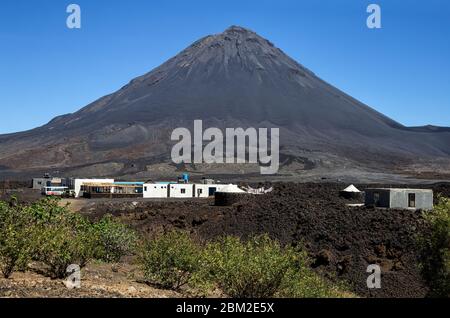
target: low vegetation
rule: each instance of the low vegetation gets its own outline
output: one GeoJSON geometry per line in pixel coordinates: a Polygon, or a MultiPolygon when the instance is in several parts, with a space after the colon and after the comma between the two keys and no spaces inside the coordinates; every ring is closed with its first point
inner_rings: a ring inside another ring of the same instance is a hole
{"type": "Polygon", "coordinates": [[[450,198],[439,197],[439,203],[435,206],[433,211],[424,213],[424,217],[430,226],[430,235],[420,237],[419,242],[421,250],[421,268],[423,276],[427,281],[431,289],[430,297],[450,297],[450,198]]]}
{"type": "Polygon", "coordinates": [[[19,208],[13,207],[3,202],[0,202],[0,268],[3,275],[6,279],[10,276],[14,270],[23,270],[30,259],[30,236],[31,232],[30,230],[31,218],[19,208]]]}
{"type": "Polygon", "coordinates": [[[116,220],[110,215],[106,215],[98,222],[93,224],[94,231],[97,247],[95,255],[95,258],[109,263],[117,262],[125,255],[132,254],[136,247],[137,241],[137,237],[136,233],[132,231],[124,224],[116,220]]]}
{"type": "Polygon", "coordinates": [[[202,245],[190,238],[187,234],[178,232],[171,232],[145,244],[140,261],[147,282],[168,288],[177,289],[183,286],[187,285],[201,293],[207,293],[217,288],[229,297],[244,298],[293,297],[340,297],[341,293],[314,273],[309,267],[309,261],[306,253],[299,249],[290,247],[284,247],[267,236],[256,236],[244,242],[235,237],[228,236],[207,244],[202,245]]]}
{"type": "Polygon", "coordinates": [[[72,212],[55,199],[48,198],[29,205],[22,205],[13,200],[8,203],[0,202],[0,268],[4,277],[8,277],[15,271],[25,271],[31,262],[39,263],[47,276],[54,278],[66,278],[68,265],[76,264],[82,267],[92,260],[107,262],[118,262],[124,255],[136,255],[145,281],[150,284],[167,289],[180,290],[201,296],[219,293],[231,297],[247,298],[288,297],[341,297],[342,292],[313,272],[310,268],[310,262],[306,254],[302,249],[283,245],[265,235],[252,237],[246,240],[235,237],[228,236],[206,243],[195,240],[188,234],[183,232],[169,232],[151,240],[147,240],[138,247],[139,238],[136,233],[109,215],[105,216],[97,222],[93,222],[77,213],[72,212]]]}
{"type": "Polygon", "coordinates": [[[9,277],[14,270],[25,270],[30,261],[40,262],[45,265],[47,275],[53,278],[63,278],[67,275],[66,270],[69,265],[74,264],[84,267],[90,260],[95,259],[107,262],[117,262],[122,256],[131,253],[136,241],[135,233],[124,225],[113,220],[110,216],[106,216],[100,221],[95,223],[76,213],[71,212],[67,206],[59,206],[59,200],[48,198],[27,206],[18,204],[14,200],[10,203],[0,202],[0,264],[4,278],[9,277]]]}
{"type": "Polygon", "coordinates": [[[280,290],[289,271],[292,267],[294,262],[303,256],[295,253],[292,249],[284,249],[275,241],[270,240],[266,235],[262,237],[255,237],[243,243],[239,238],[233,237],[225,237],[214,243],[208,245],[205,255],[205,263],[209,270],[211,277],[226,294],[232,297],[245,298],[272,297],[280,290]]]}
{"type": "Polygon", "coordinates": [[[152,240],[146,242],[139,258],[139,264],[140,262],[144,275],[145,282],[164,288],[173,289],[177,290],[191,282],[193,276],[199,272],[201,263],[201,247],[192,240],[187,233],[180,232],[170,232],[152,240]]]}

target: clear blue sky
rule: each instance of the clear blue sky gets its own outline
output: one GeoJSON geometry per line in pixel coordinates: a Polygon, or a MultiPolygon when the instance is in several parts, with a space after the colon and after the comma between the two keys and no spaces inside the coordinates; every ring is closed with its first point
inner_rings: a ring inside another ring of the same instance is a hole
{"type": "Polygon", "coordinates": [[[122,0],[1,0],[0,8],[0,133],[14,132],[33,128],[44,124],[55,116],[75,111],[102,96],[115,91],[134,78],[151,70],[202,36],[221,32],[232,24],[250,28],[274,43],[292,57],[335,86],[381,112],[408,126],[429,124],[450,126],[450,1],[444,0],[415,1],[411,0],[332,0],[328,1],[238,0],[217,1],[207,0],[174,1],[122,0]],[[382,9],[382,30],[371,30],[366,27],[366,6],[371,3],[380,4],[382,9]],[[66,27],[66,6],[71,3],[80,4],[82,11],[82,30],[71,30],[66,27]]]}

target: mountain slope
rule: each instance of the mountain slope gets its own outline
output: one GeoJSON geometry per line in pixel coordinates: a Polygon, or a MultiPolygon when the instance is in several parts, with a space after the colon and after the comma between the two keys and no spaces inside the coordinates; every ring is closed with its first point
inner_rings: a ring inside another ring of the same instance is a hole
{"type": "Polygon", "coordinates": [[[344,162],[376,167],[389,167],[419,159],[425,161],[450,157],[450,130],[443,128],[423,127],[407,128],[370,108],[321,80],[310,71],[289,57],[267,40],[244,28],[232,26],[223,33],[202,38],[165,63],[148,73],[133,80],[119,91],[98,100],[75,113],[57,117],[46,125],[27,132],[0,136],[0,165],[5,167],[4,171],[44,171],[54,169],[71,171],[74,167],[93,168],[83,171],[100,175],[110,175],[126,173],[138,173],[153,164],[170,162],[170,132],[177,127],[191,127],[194,119],[204,119],[204,127],[280,127],[282,152],[292,160],[303,162],[314,158],[315,165],[321,165],[326,157],[337,170],[344,162]]]}

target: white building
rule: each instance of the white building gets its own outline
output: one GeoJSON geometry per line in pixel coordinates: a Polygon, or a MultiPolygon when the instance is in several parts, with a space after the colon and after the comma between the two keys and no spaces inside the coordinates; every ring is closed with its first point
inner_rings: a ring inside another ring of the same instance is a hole
{"type": "Polygon", "coordinates": [[[194,194],[194,184],[188,184],[179,183],[175,184],[170,184],[170,186],[169,197],[174,198],[191,198],[195,197],[194,194]]]}
{"type": "Polygon", "coordinates": [[[115,180],[113,179],[72,179],[71,182],[71,187],[74,191],[75,195],[76,198],[80,197],[84,194],[81,192],[81,188],[84,183],[91,183],[89,184],[95,183],[99,183],[110,184],[114,183],[115,180]]]}
{"type": "Polygon", "coordinates": [[[215,192],[220,191],[227,189],[231,192],[245,192],[236,185],[214,184],[195,184],[187,183],[189,184],[181,183],[153,183],[151,184],[144,184],[143,193],[143,198],[207,198],[213,196],[215,192]]]}
{"type": "Polygon", "coordinates": [[[169,197],[169,193],[170,187],[169,189],[170,184],[169,183],[165,184],[161,183],[151,183],[153,184],[147,183],[149,184],[144,184],[143,189],[143,197],[146,198],[165,198],[169,197]]]}
{"type": "Polygon", "coordinates": [[[219,188],[223,187],[223,185],[215,184],[196,184],[195,187],[195,197],[200,198],[207,198],[213,195],[219,188]]]}

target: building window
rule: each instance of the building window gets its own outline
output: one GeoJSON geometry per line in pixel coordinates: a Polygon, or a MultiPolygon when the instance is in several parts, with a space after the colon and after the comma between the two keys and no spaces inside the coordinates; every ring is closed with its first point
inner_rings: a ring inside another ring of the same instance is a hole
{"type": "Polygon", "coordinates": [[[409,195],[408,193],[408,207],[411,208],[415,208],[416,206],[416,198],[414,193],[410,193],[409,195]]]}
{"type": "Polygon", "coordinates": [[[186,189],[181,189],[181,194],[185,194],[186,193],[186,189]]]}
{"type": "Polygon", "coordinates": [[[147,191],[147,186],[145,186],[144,189],[144,191],[147,191]]]}

